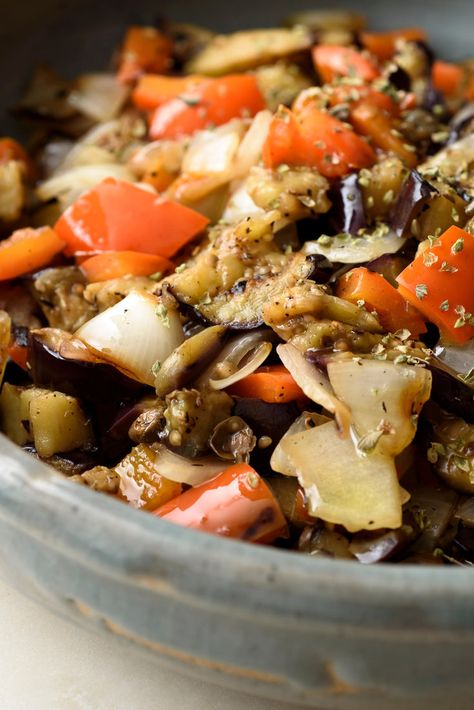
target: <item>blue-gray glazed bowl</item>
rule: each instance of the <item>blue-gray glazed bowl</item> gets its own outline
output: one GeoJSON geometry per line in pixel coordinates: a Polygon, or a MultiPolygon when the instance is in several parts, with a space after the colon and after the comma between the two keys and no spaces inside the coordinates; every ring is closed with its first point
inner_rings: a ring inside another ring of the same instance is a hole
{"type": "MultiPolygon", "coordinates": [[[[469,710],[474,706],[474,572],[466,568],[399,565],[364,566],[349,562],[327,560],[208,536],[177,527],[71,483],[0,436],[0,571],[20,590],[65,617],[109,635],[110,643],[128,644],[166,664],[208,680],[276,699],[332,710],[426,710],[434,708],[469,710]]],[[[0,32],[0,67],[2,71],[0,111],[15,100],[33,64],[43,58],[71,74],[103,65],[126,23],[149,20],[158,13],[213,26],[219,29],[270,24],[297,8],[282,0],[259,4],[240,0],[237,13],[218,0],[194,2],[103,2],[44,0],[40,3],[21,1],[2,9],[0,32]]],[[[372,2],[339,2],[337,6],[354,7],[372,16],[375,28],[422,24],[446,56],[468,56],[471,52],[474,4],[455,0],[449,2],[372,2]]],[[[1,132],[12,131],[12,124],[4,119],[1,132]]],[[[300,2],[299,7],[333,4],[300,2]]]]}

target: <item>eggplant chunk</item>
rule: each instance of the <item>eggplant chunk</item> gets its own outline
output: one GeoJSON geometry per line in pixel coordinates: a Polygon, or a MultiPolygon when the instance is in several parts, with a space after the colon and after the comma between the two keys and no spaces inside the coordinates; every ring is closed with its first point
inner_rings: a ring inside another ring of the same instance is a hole
{"type": "Polygon", "coordinates": [[[437,357],[431,356],[428,366],[432,374],[432,399],[442,408],[460,417],[467,422],[474,423],[474,390],[464,381],[460,378],[454,370],[437,357]]]}
{"type": "Polygon", "coordinates": [[[249,30],[236,32],[228,35],[217,35],[208,42],[204,49],[194,56],[186,65],[186,73],[216,76],[243,71],[272,62],[283,57],[290,57],[309,49],[311,45],[311,33],[305,28],[299,26],[289,29],[282,28],[249,30]]]}
{"type": "Polygon", "coordinates": [[[94,490],[111,494],[117,494],[119,489],[120,482],[120,478],[116,471],[110,469],[105,466],[98,465],[82,473],[76,480],[77,482],[81,482],[94,490]]]}
{"type": "Polygon", "coordinates": [[[385,220],[393,207],[393,203],[400,191],[407,172],[406,168],[403,163],[398,157],[390,156],[375,164],[372,168],[361,170],[359,174],[359,183],[363,196],[365,213],[368,219],[373,222],[377,220],[385,220]],[[388,197],[392,198],[390,201],[388,197]]]}
{"type": "Polygon", "coordinates": [[[439,421],[433,427],[433,438],[428,454],[428,458],[433,465],[437,473],[448,486],[461,493],[474,494],[474,424],[469,424],[459,418],[448,415],[439,414],[439,421]]]}
{"type": "Polygon", "coordinates": [[[400,528],[393,530],[387,530],[377,531],[373,533],[361,533],[354,535],[349,547],[350,552],[363,564],[371,564],[385,561],[405,551],[408,546],[415,541],[420,534],[420,529],[412,515],[410,522],[406,521],[400,528]]]}
{"type": "Polygon", "coordinates": [[[320,556],[341,559],[355,559],[350,550],[349,541],[343,534],[325,527],[323,523],[319,522],[315,525],[305,527],[301,535],[299,542],[299,550],[313,556],[319,555],[320,556]]]}
{"type": "Polygon", "coordinates": [[[89,420],[82,410],[77,399],[56,391],[43,393],[31,399],[29,409],[29,418],[34,444],[40,457],[47,458],[57,453],[70,451],[93,445],[92,427],[89,420]]]}
{"type": "Polygon", "coordinates": [[[474,194],[474,132],[469,134],[447,146],[431,157],[422,165],[418,167],[419,172],[426,177],[436,178],[449,184],[454,184],[456,187],[464,189],[471,198],[474,194]]]}
{"type": "Polygon", "coordinates": [[[265,451],[271,452],[282,437],[301,412],[298,406],[295,402],[282,403],[267,403],[261,400],[254,398],[235,398],[235,402],[233,414],[242,418],[250,427],[258,439],[265,437],[271,439],[271,444],[265,451]]]}
{"type": "Polygon", "coordinates": [[[94,310],[94,314],[102,312],[113,306],[123,299],[134,290],[143,290],[149,292],[153,292],[156,287],[156,282],[145,276],[132,276],[130,275],[102,282],[92,283],[86,286],[84,293],[84,299],[94,310]]]}
{"type": "Polygon", "coordinates": [[[136,395],[143,389],[143,385],[129,378],[114,367],[93,355],[82,341],[59,329],[45,328],[30,331],[30,342],[29,359],[32,380],[37,385],[58,390],[74,396],[79,396],[86,401],[101,402],[122,400],[136,395]]]}
{"type": "Polygon", "coordinates": [[[210,438],[217,424],[230,416],[233,403],[231,397],[222,391],[212,390],[182,389],[170,393],[166,398],[166,408],[164,412],[168,437],[168,443],[178,451],[181,455],[192,458],[208,452],[210,438]]]}
{"type": "Polygon", "coordinates": [[[174,390],[182,387],[195,380],[212,361],[217,355],[223,346],[226,330],[223,326],[212,326],[199,332],[179,345],[163,362],[155,378],[155,388],[158,396],[163,396],[174,390]]]}
{"type": "Polygon", "coordinates": [[[247,192],[257,206],[265,210],[278,209],[284,217],[293,220],[316,216],[327,212],[331,206],[331,202],[328,196],[329,184],[327,180],[316,171],[309,168],[290,168],[280,172],[254,167],[251,171],[246,184],[247,192]]]}
{"type": "Polygon", "coordinates": [[[4,431],[12,440],[21,445],[32,442],[40,458],[49,458],[58,453],[67,452],[92,446],[94,442],[90,421],[81,408],[77,399],[60,392],[33,387],[22,388],[6,384],[0,397],[0,412],[4,431]]]}
{"type": "Polygon", "coordinates": [[[212,299],[219,294],[230,292],[230,298],[234,295],[234,287],[238,287],[240,294],[242,283],[252,279],[261,280],[266,276],[279,274],[295,261],[295,255],[286,253],[278,247],[274,230],[275,224],[282,221],[282,213],[275,209],[266,213],[247,217],[236,225],[216,227],[210,243],[204,245],[193,258],[188,259],[185,269],[167,276],[166,282],[172,293],[180,302],[200,308],[209,305],[212,299]]]}
{"type": "Polygon", "coordinates": [[[8,438],[17,444],[23,446],[32,441],[28,418],[25,414],[22,406],[21,395],[24,389],[5,382],[0,395],[0,422],[1,428],[8,438]]]}
{"type": "Polygon", "coordinates": [[[312,261],[297,253],[280,273],[259,278],[258,276],[248,280],[237,294],[231,290],[227,291],[216,296],[209,304],[203,303],[196,306],[196,311],[209,322],[224,325],[234,329],[246,329],[260,327],[263,323],[263,310],[266,304],[284,291],[309,275],[313,269],[312,261]]]}
{"type": "Polygon", "coordinates": [[[31,287],[33,297],[37,300],[50,326],[72,332],[76,330],[84,323],[96,314],[96,308],[84,299],[85,279],[79,268],[71,266],[66,267],[48,268],[38,272],[33,278],[31,287]]]}
{"type": "Polygon", "coordinates": [[[255,72],[258,85],[268,108],[272,111],[276,111],[281,104],[289,106],[301,91],[305,90],[311,86],[311,81],[301,70],[296,64],[291,64],[284,61],[280,61],[273,64],[259,67],[255,72]]]}

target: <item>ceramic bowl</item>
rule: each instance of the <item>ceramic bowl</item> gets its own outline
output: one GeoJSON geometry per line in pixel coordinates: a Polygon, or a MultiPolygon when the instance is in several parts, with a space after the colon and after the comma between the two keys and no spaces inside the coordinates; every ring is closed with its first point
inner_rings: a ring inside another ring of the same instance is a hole
{"type": "MultiPolygon", "coordinates": [[[[330,710],[426,710],[436,708],[467,710],[474,706],[474,572],[466,568],[397,565],[363,566],[355,563],[317,559],[299,554],[217,538],[176,527],[85,488],[76,486],[0,437],[0,570],[17,588],[58,613],[109,636],[111,643],[127,644],[172,667],[211,681],[272,698],[330,710]]],[[[0,30],[1,104],[12,102],[33,63],[44,58],[71,73],[101,67],[126,23],[150,20],[157,11],[153,3],[44,2],[12,2],[4,11],[0,30]]],[[[447,2],[364,2],[363,11],[372,14],[376,28],[424,24],[446,55],[470,55],[474,5],[454,0],[447,2]]],[[[222,28],[270,24],[287,14],[290,3],[276,0],[270,5],[239,1],[237,15],[221,2],[161,2],[160,13],[222,28]]],[[[5,121],[1,133],[12,128],[5,121]]]]}

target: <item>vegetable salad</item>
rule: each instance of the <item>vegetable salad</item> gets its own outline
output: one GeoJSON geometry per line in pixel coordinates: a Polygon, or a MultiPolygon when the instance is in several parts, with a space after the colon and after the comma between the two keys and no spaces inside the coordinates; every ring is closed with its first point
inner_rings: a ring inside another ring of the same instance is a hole
{"type": "Polygon", "coordinates": [[[0,138],[0,424],[7,437],[72,480],[167,521],[221,536],[364,563],[393,562],[469,565],[474,561],[474,65],[471,59],[454,64],[436,56],[422,27],[372,33],[363,17],[342,10],[293,15],[284,27],[217,35],[205,28],[171,22],[128,28],[108,70],[65,81],[48,67],[39,66],[13,112],[31,131],[24,147],[11,137],[0,138]]]}

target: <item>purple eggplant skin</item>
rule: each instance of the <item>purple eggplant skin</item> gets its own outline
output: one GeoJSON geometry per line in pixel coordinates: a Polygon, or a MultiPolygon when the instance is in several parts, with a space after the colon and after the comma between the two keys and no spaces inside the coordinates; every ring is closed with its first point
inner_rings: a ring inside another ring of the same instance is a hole
{"type": "Polygon", "coordinates": [[[474,528],[466,526],[460,523],[455,537],[453,541],[453,550],[455,558],[463,562],[474,563],[474,528]]]}
{"type": "MultiPolygon", "coordinates": [[[[81,474],[85,471],[93,467],[99,463],[99,458],[97,452],[93,450],[87,451],[77,449],[67,453],[55,454],[52,457],[42,460],[48,463],[65,476],[69,476],[81,474]]],[[[22,447],[24,451],[37,458],[39,458],[34,445],[29,444],[22,447]]]]}
{"type": "Polygon", "coordinates": [[[454,371],[453,371],[433,355],[428,366],[432,375],[432,388],[431,397],[441,408],[450,413],[459,416],[468,423],[474,423],[474,390],[459,378],[454,371]]]}
{"type": "Polygon", "coordinates": [[[474,126],[474,103],[472,102],[465,105],[454,115],[449,124],[449,135],[445,145],[449,145],[462,138],[465,133],[472,132],[470,129],[474,126]]]}
{"type": "Polygon", "coordinates": [[[408,73],[400,66],[394,65],[394,68],[390,72],[387,77],[388,81],[398,90],[409,92],[411,89],[411,79],[408,73]]]}
{"type": "Polygon", "coordinates": [[[31,377],[35,385],[54,389],[79,398],[83,401],[94,403],[108,401],[115,402],[130,399],[135,399],[146,389],[144,385],[128,377],[111,365],[93,356],[82,343],[66,332],[50,328],[31,330],[29,340],[29,355],[28,359],[31,377]]]}
{"type": "Polygon", "coordinates": [[[328,283],[331,277],[333,269],[325,257],[319,254],[314,254],[306,256],[306,262],[312,264],[313,268],[306,278],[320,284],[324,284],[328,283]]]}
{"type": "Polygon", "coordinates": [[[413,220],[418,214],[426,202],[439,192],[429,183],[415,170],[411,170],[402,187],[398,199],[393,208],[390,219],[390,225],[394,232],[399,236],[404,236],[409,234],[410,227],[413,220]]]}
{"type": "Polygon", "coordinates": [[[334,357],[334,350],[331,346],[327,348],[322,348],[318,349],[310,348],[305,352],[305,356],[306,360],[315,366],[324,373],[328,372],[327,371],[327,367],[329,363],[334,357]]]}
{"type": "Polygon", "coordinates": [[[381,274],[392,286],[397,287],[396,277],[408,266],[411,261],[408,257],[398,254],[386,254],[366,264],[368,270],[381,274]]]}
{"type": "MultiPolygon", "coordinates": [[[[427,85],[421,104],[421,108],[432,111],[435,106],[439,106],[444,107],[445,102],[443,95],[434,87],[431,77],[428,81],[427,85]]],[[[437,149],[439,149],[439,144],[437,144],[437,149]]]]}
{"type": "Polygon", "coordinates": [[[362,193],[358,181],[358,175],[355,173],[346,177],[333,185],[329,192],[329,198],[332,202],[332,206],[327,217],[333,229],[339,233],[348,233],[354,235],[367,226],[362,193]]]}
{"type": "Polygon", "coordinates": [[[401,527],[395,530],[384,530],[377,533],[359,534],[354,536],[349,547],[350,552],[363,564],[372,564],[382,562],[393,558],[402,553],[417,539],[421,531],[414,521],[412,515],[409,523],[405,522],[401,527]]]}
{"type": "Polygon", "coordinates": [[[139,403],[134,403],[129,400],[117,401],[104,400],[90,407],[92,422],[100,453],[100,463],[110,466],[116,465],[130,450],[133,444],[128,435],[128,430],[140,411],[139,403]]]}
{"type": "Polygon", "coordinates": [[[300,407],[295,402],[281,403],[268,403],[256,398],[237,398],[236,396],[232,415],[239,416],[250,426],[257,437],[268,436],[273,440],[273,449],[286,432],[290,426],[301,413],[300,407]]]}

